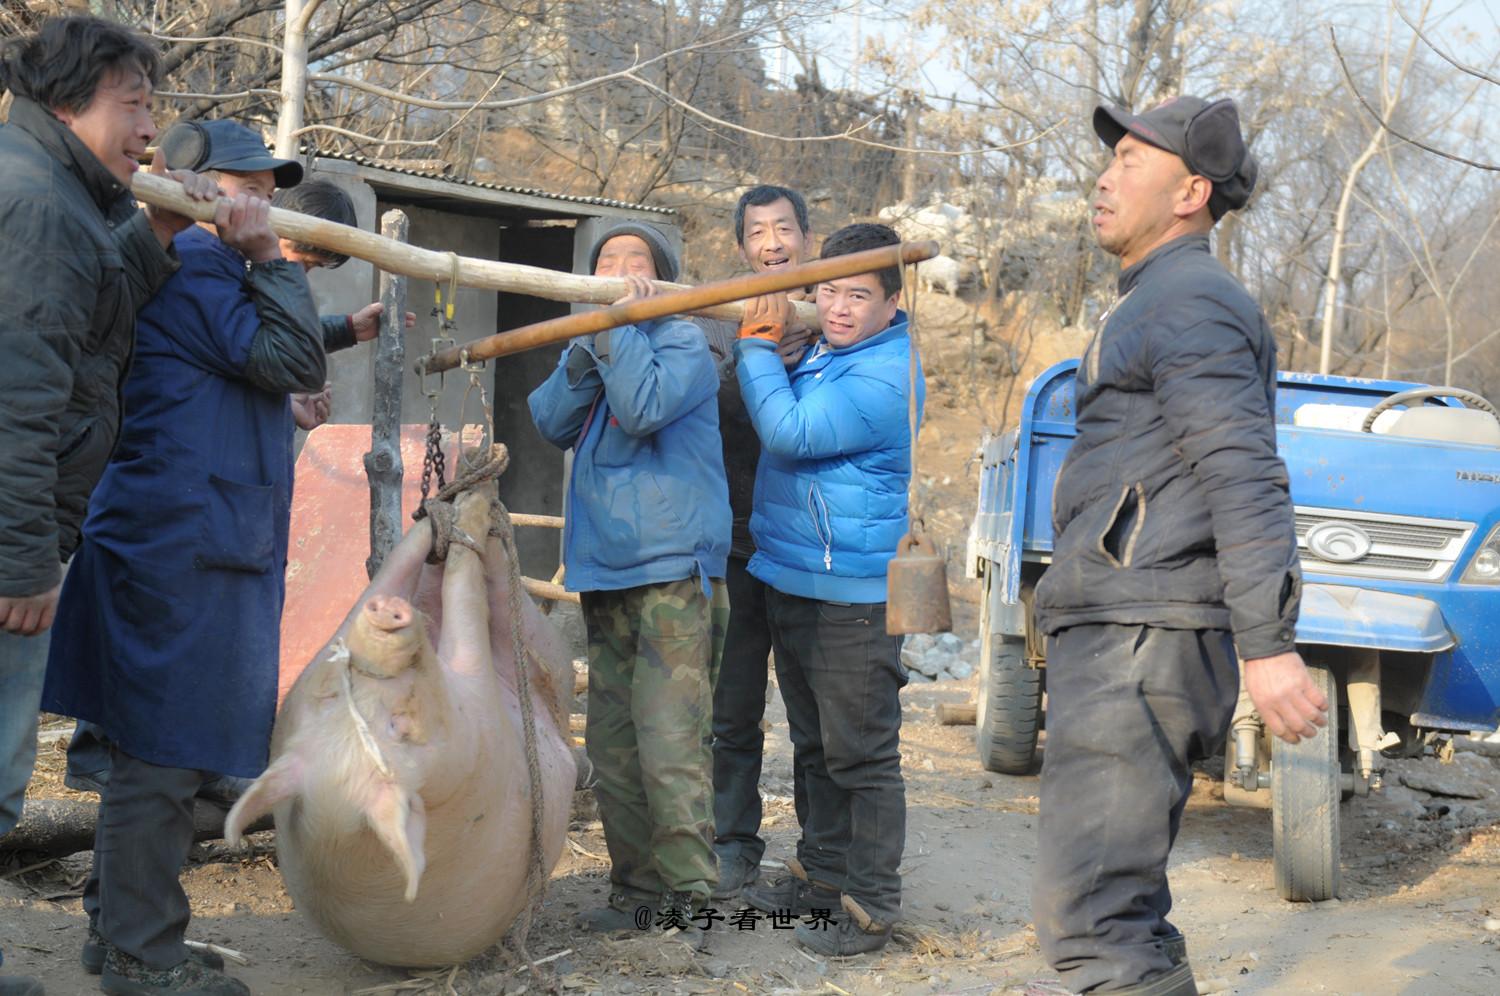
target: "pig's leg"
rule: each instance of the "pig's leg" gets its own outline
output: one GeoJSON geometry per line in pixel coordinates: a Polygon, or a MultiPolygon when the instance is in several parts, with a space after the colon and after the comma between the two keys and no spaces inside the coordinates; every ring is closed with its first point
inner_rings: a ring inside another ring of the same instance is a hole
{"type": "Polygon", "coordinates": [[[425,839],[426,819],[425,806],[420,795],[410,794],[392,781],[379,786],[366,809],[367,819],[376,836],[389,848],[406,880],[404,899],[411,903],[417,895],[420,878],[425,868],[425,839]]]}
{"type": "MultiPolygon", "coordinates": [[[[484,566],[478,554],[460,542],[449,544],[442,585],[443,618],[438,655],[444,665],[456,674],[475,675],[493,667],[489,624],[490,616],[489,595],[484,575],[484,566]]],[[[475,493],[467,493],[458,497],[458,527],[478,542],[484,542],[489,526],[489,505],[486,499],[475,493]]]]}
{"type": "Polygon", "coordinates": [[[346,637],[351,626],[370,598],[383,595],[395,595],[414,603],[425,559],[431,548],[431,529],[428,521],[424,520],[414,525],[390,552],[380,570],[365,591],[355,602],[349,613],[334,635],[333,639],[319,651],[318,658],[325,656],[336,640],[346,637]]]}
{"type": "Polygon", "coordinates": [[[361,602],[377,595],[396,595],[413,602],[419,577],[432,544],[430,521],[425,519],[413,525],[389,554],[367,589],[361,602]]]}
{"type": "Polygon", "coordinates": [[[303,770],[296,751],[290,751],[281,756],[262,774],[236,803],[226,818],[224,831],[226,843],[237,847],[241,840],[243,829],[270,811],[281,802],[300,793],[303,781],[303,770]]]}
{"type": "Polygon", "coordinates": [[[497,652],[496,664],[502,679],[508,686],[516,687],[515,675],[506,671],[518,664],[513,659],[511,635],[513,626],[519,625],[525,643],[531,649],[536,666],[532,683],[533,695],[538,707],[549,712],[559,728],[564,728],[572,694],[572,670],[570,660],[555,626],[544,619],[529,595],[522,594],[520,620],[512,620],[510,594],[511,589],[510,560],[499,537],[490,537],[486,550],[486,564],[492,620],[490,628],[492,641],[497,652]]]}
{"type": "Polygon", "coordinates": [[[444,574],[444,564],[424,564],[420,572],[412,602],[422,613],[426,624],[429,640],[434,647],[439,644],[443,618],[442,603],[442,582],[444,574]]]}

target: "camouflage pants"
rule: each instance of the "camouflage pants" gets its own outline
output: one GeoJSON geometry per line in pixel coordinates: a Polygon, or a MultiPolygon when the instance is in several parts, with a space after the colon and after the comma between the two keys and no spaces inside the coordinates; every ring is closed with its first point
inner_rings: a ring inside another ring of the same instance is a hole
{"type": "Polygon", "coordinates": [[[585,744],[597,778],[595,790],[610,856],[612,890],[638,899],[656,899],[664,889],[694,893],[697,900],[706,901],[718,878],[712,848],[712,688],[722,654],[729,609],[727,590],[721,579],[712,583],[713,598],[704,597],[700,580],[687,579],[614,591],[584,592],[581,597],[588,638],[589,680],[585,744]]]}

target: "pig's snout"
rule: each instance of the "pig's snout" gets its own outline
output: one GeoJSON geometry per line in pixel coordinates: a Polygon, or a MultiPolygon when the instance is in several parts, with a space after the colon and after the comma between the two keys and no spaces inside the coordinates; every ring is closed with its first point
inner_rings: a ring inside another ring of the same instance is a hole
{"type": "Polygon", "coordinates": [[[365,615],[370,624],[379,630],[386,632],[394,632],[410,625],[414,617],[412,606],[404,599],[398,596],[376,596],[368,601],[364,608],[365,615]]]}
{"type": "Polygon", "coordinates": [[[416,663],[426,645],[426,635],[417,611],[407,600],[398,596],[386,595],[368,599],[348,633],[348,647],[359,670],[369,676],[388,677],[401,673],[416,663]]]}

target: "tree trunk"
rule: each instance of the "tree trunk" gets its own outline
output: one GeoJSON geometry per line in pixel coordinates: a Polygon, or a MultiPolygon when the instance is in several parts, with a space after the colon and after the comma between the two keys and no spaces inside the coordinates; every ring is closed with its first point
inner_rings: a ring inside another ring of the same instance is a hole
{"type": "Polygon", "coordinates": [[[1336,211],[1328,269],[1325,277],[1320,346],[1319,374],[1328,374],[1331,370],[1332,340],[1338,288],[1342,277],[1342,259],[1349,209],[1358,177],[1365,166],[1376,153],[1385,134],[1383,127],[1377,127],[1369,142],[1347,172],[1336,211]]]}
{"type": "MultiPolygon", "coordinates": [[[[48,857],[64,857],[78,852],[91,850],[94,846],[98,803],[71,799],[27,799],[20,823],[9,833],[0,837],[0,852],[22,852],[48,857]]],[[[193,803],[194,841],[222,839],[225,819],[229,810],[199,798],[193,803]]],[[[245,829],[247,833],[273,829],[273,823],[269,814],[245,829]]]]}
{"type": "Polygon", "coordinates": [[[297,157],[299,133],[303,123],[308,71],[307,27],[321,0],[285,0],[285,32],[282,55],[281,92],[276,138],[275,153],[276,157],[292,159],[297,157]]]}

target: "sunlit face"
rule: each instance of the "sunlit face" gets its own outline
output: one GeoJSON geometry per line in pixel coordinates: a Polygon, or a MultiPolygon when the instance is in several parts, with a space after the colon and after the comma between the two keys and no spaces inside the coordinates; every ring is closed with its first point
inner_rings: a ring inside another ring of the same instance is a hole
{"type": "Polygon", "coordinates": [[[654,259],[646,242],[641,237],[627,234],[612,237],[601,246],[593,275],[607,277],[640,276],[649,279],[656,279],[654,259]]]}
{"type": "Polygon", "coordinates": [[[794,207],[788,199],[781,198],[769,204],[746,206],[743,219],[743,237],[740,248],[743,257],[753,272],[767,272],[798,265],[803,262],[807,238],[798,223],[794,207]]]}
{"type": "Polygon", "coordinates": [[[856,276],[820,283],[817,289],[816,305],[820,324],[825,339],[833,348],[842,348],[856,344],[882,331],[891,324],[898,307],[898,294],[886,295],[876,274],[862,274],[856,276]]]}
{"type": "Polygon", "coordinates": [[[1092,220],[1097,241],[1103,250],[1120,257],[1127,266],[1142,257],[1163,238],[1178,219],[1173,207],[1180,203],[1184,185],[1194,180],[1180,157],[1127,134],[1116,143],[1112,162],[1097,181],[1092,220]]]}
{"type": "Polygon", "coordinates": [[[264,200],[270,200],[275,191],[275,183],[274,172],[270,170],[243,172],[235,172],[217,169],[218,184],[225,195],[231,197],[243,194],[260,198],[264,200]]]}
{"type": "Polygon", "coordinates": [[[132,70],[122,70],[104,76],[89,103],[80,112],[63,109],[53,109],[54,115],[75,134],[109,172],[122,184],[129,185],[132,175],[139,167],[139,159],[158,132],[152,118],[152,85],[144,75],[132,70]]]}

